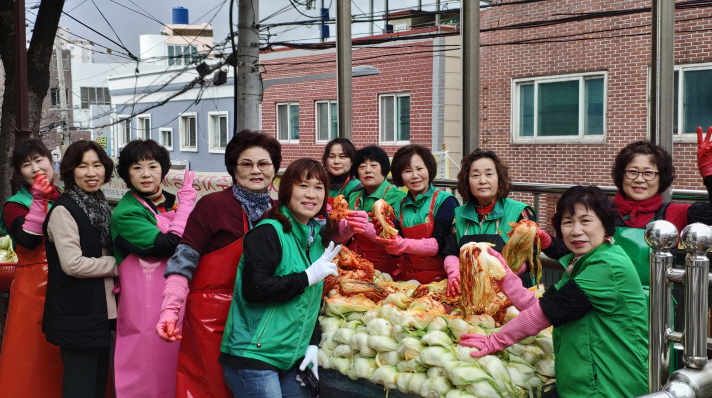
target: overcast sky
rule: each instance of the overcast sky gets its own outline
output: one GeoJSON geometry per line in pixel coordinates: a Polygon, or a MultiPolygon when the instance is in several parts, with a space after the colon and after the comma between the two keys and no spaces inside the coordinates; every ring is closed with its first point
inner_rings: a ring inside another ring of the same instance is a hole
{"type": "MultiPolygon", "coordinates": [[[[109,39],[122,44],[137,56],[139,49],[139,34],[158,34],[162,27],[161,23],[170,24],[172,16],[171,11],[173,7],[186,7],[189,11],[189,21],[196,24],[206,22],[212,23],[214,31],[214,41],[219,42],[226,38],[229,32],[229,1],[225,0],[66,0],[64,11],[88,26],[87,27],[63,14],[60,26],[68,27],[71,34],[84,38],[117,51],[121,51],[118,45],[112,43],[109,39]],[[93,32],[89,27],[100,32],[93,32]]],[[[318,9],[307,10],[305,6],[297,6],[298,10],[291,6],[289,0],[261,0],[259,13],[261,21],[286,7],[286,11],[270,18],[262,23],[290,22],[309,19],[297,11],[316,18],[320,15],[318,9]]],[[[275,27],[270,29],[271,41],[286,41],[315,42],[319,41],[319,26],[315,25],[310,27],[302,26],[298,27],[290,26],[275,27]]],[[[417,8],[420,3],[423,10],[435,10],[435,0],[390,0],[389,4],[390,10],[409,8],[417,8]]],[[[363,14],[369,14],[370,0],[353,0],[352,5],[352,14],[362,18],[363,14]]],[[[95,54],[95,62],[127,62],[125,58],[95,54]]],[[[369,25],[365,24],[354,24],[352,30],[355,35],[366,35],[369,31],[369,25]]],[[[376,19],[383,13],[385,0],[373,0],[376,19]]],[[[459,8],[459,1],[441,0],[441,9],[459,8]]],[[[333,0],[324,0],[325,6],[330,8],[330,16],[335,16],[337,3],[333,0]]],[[[27,1],[28,19],[34,20],[33,2],[27,1]]],[[[373,32],[379,33],[383,28],[383,21],[376,21],[373,32]]],[[[314,0],[315,6],[320,7],[323,0],[314,0]]],[[[233,21],[237,22],[237,2],[233,21]]],[[[333,38],[335,28],[332,24],[330,32],[333,38]]],[[[96,51],[106,51],[103,47],[97,46],[96,51]]],[[[28,26],[28,38],[32,28],[28,26]]],[[[299,0],[301,4],[307,0],[299,0]]]]}

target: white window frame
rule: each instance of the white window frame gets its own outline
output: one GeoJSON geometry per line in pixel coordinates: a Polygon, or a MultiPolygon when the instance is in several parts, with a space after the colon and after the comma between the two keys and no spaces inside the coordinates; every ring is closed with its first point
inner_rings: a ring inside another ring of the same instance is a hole
{"type": "Polygon", "coordinates": [[[175,66],[188,65],[198,58],[199,56],[196,46],[193,46],[189,44],[167,44],[166,51],[167,61],[169,66],[175,66]],[[174,54],[171,58],[170,54],[170,48],[174,48],[174,54]],[[176,55],[175,49],[180,49],[180,56],[176,55]]]}
{"type": "Polygon", "coordinates": [[[207,119],[209,138],[209,153],[225,153],[225,149],[227,144],[230,140],[230,131],[229,120],[227,111],[212,111],[208,113],[207,119]],[[226,128],[227,130],[225,146],[220,147],[216,143],[217,136],[216,135],[214,120],[217,118],[223,118],[223,116],[226,120],[226,128]]]}
{"type": "Polygon", "coordinates": [[[607,71],[590,72],[519,79],[512,79],[511,92],[511,122],[510,120],[512,142],[516,144],[582,144],[605,143],[607,135],[607,95],[608,75],[607,71]],[[585,90],[579,90],[579,135],[575,136],[532,136],[524,137],[520,136],[520,122],[519,118],[520,112],[520,85],[534,83],[534,94],[535,102],[534,121],[535,129],[537,124],[536,100],[538,92],[538,83],[546,83],[570,81],[579,81],[580,87],[584,87],[585,79],[594,76],[601,76],[603,79],[603,134],[597,135],[584,135],[584,119],[582,116],[585,110],[585,90]]]}
{"type": "Polygon", "coordinates": [[[117,115],[116,118],[117,122],[116,126],[117,140],[117,148],[121,149],[131,141],[131,122],[130,115],[124,115],[117,115]],[[125,129],[128,128],[128,131],[125,129]]]}
{"type": "MultiPolygon", "coordinates": [[[[708,70],[712,69],[712,63],[701,63],[697,64],[674,65],[674,71],[678,73],[678,96],[674,100],[674,106],[677,108],[678,114],[677,126],[678,132],[673,134],[673,142],[686,142],[697,143],[696,132],[688,133],[683,133],[684,121],[683,94],[684,96],[684,73],[689,71],[704,70],[708,70]]],[[[650,68],[648,68],[649,76],[649,82],[652,77],[650,68]]],[[[648,95],[648,109],[650,109],[650,95],[648,95]]],[[[709,126],[702,126],[704,134],[709,126]]],[[[651,112],[648,110],[648,120],[651,112]]],[[[648,88],[650,89],[650,84],[648,84],[648,88]]],[[[648,127],[651,123],[647,123],[648,127]]],[[[648,130],[648,138],[650,133],[648,130]]],[[[675,122],[673,118],[673,123],[675,122]]]]}
{"type": "MultiPolygon", "coordinates": [[[[278,141],[285,143],[299,143],[299,138],[294,139],[290,138],[292,126],[291,115],[291,106],[297,106],[297,112],[298,120],[300,115],[299,102],[284,102],[282,103],[276,103],[275,108],[276,134],[278,141]],[[281,106],[288,106],[287,136],[286,140],[280,137],[280,128],[279,107],[281,106]]],[[[297,127],[298,136],[302,133],[299,130],[299,120],[297,127]]]]}
{"type": "Polygon", "coordinates": [[[331,120],[334,115],[332,115],[332,104],[337,106],[337,127],[338,125],[338,104],[336,100],[319,100],[315,102],[314,108],[315,122],[315,134],[316,142],[321,143],[327,143],[333,139],[338,137],[338,126],[336,131],[332,131],[331,125],[331,120]],[[320,138],[321,132],[319,126],[319,113],[318,109],[320,104],[327,104],[327,113],[328,125],[326,134],[327,138],[326,139],[320,138]]]}
{"type": "MultiPolygon", "coordinates": [[[[398,115],[397,109],[398,97],[407,97],[411,98],[410,92],[402,92],[400,93],[386,93],[378,95],[378,136],[379,144],[384,145],[396,145],[401,146],[410,144],[410,140],[398,140],[398,133],[397,129],[398,123],[397,119],[398,115]],[[381,104],[382,98],[386,97],[394,97],[394,135],[395,141],[388,141],[384,140],[384,131],[382,130],[383,120],[384,117],[381,104]]],[[[409,113],[412,114],[410,111],[412,104],[409,107],[409,113]]],[[[409,133],[409,138],[412,133],[411,130],[409,133]]]]}
{"type": "Polygon", "coordinates": [[[163,127],[159,129],[158,136],[158,140],[159,144],[163,146],[167,150],[172,151],[173,149],[173,128],[169,128],[163,127]],[[170,143],[167,144],[164,139],[164,133],[168,133],[170,137],[170,143]]]}
{"type": "Polygon", "coordinates": [[[141,139],[145,140],[147,139],[151,139],[151,128],[152,130],[151,115],[149,114],[141,114],[136,116],[136,139],[141,139]],[[145,121],[148,121],[148,131],[145,131],[144,126],[145,121]]]}
{"type": "Polygon", "coordinates": [[[180,151],[185,152],[198,152],[198,121],[197,112],[187,112],[179,114],[179,127],[180,151]],[[195,122],[196,131],[195,132],[195,146],[193,147],[187,146],[185,140],[185,130],[184,126],[185,122],[188,118],[194,118],[195,122]]]}

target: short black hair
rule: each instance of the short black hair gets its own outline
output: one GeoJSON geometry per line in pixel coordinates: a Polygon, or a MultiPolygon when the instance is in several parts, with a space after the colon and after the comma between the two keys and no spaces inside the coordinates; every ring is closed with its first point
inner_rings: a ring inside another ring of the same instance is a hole
{"type": "Polygon", "coordinates": [[[322,157],[322,165],[326,166],[326,160],[328,159],[329,153],[332,147],[337,144],[341,145],[342,149],[344,153],[352,162],[352,166],[349,172],[350,175],[354,175],[355,168],[353,164],[354,157],[356,153],[356,149],[352,142],[348,139],[344,138],[335,138],[327,143],[322,157]]]}
{"type": "Polygon", "coordinates": [[[275,172],[275,176],[280,167],[282,158],[281,151],[281,145],[278,140],[264,133],[245,129],[234,135],[226,147],[224,160],[227,171],[231,176],[234,184],[238,183],[234,175],[238,159],[242,152],[252,147],[259,147],[264,149],[269,153],[275,172]]]}
{"type": "Polygon", "coordinates": [[[640,154],[645,155],[650,155],[650,160],[658,169],[660,179],[658,193],[664,192],[672,183],[675,177],[675,171],[672,157],[669,153],[659,146],[647,140],[643,140],[629,144],[622,149],[616,157],[612,171],[612,177],[617,188],[622,191],[625,169],[635,156],[640,154]]]}
{"type": "Polygon", "coordinates": [[[593,211],[601,221],[605,231],[606,236],[612,236],[615,231],[615,225],[619,215],[611,199],[598,187],[594,185],[586,186],[578,185],[567,189],[557,201],[556,206],[556,211],[552,217],[552,223],[555,229],[557,236],[562,237],[561,226],[562,219],[564,214],[574,214],[574,209],[576,204],[580,204],[593,211]]]}
{"type": "Polygon", "coordinates": [[[429,184],[433,182],[437,173],[437,163],[433,155],[429,149],[424,146],[416,144],[410,144],[399,149],[394,155],[391,165],[392,178],[395,185],[400,187],[405,185],[402,179],[402,172],[409,167],[411,162],[412,156],[417,154],[422,158],[429,174],[429,184]]]}
{"type": "Polygon", "coordinates": [[[352,168],[358,169],[359,166],[367,160],[375,161],[379,163],[381,167],[381,172],[384,177],[388,175],[390,171],[390,162],[387,153],[381,148],[377,146],[368,146],[358,150],[354,156],[352,168]]]}
{"type": "Polygon", "coordinates": [[[22,165],[26,161],[34,158],[37,156],[47,157],[51,163],[53,159],[51,152],[40,140],[35,139],[31,139],[22,142],[15,147],[13,151],[11,163],[16,173],[20,174],[22,165]]]}
{"type": "Polygon", "coordinates": [[[74,169],[82,163],[84,153],[92,149],[97,153],[99,160],[103,165],[105,169],[105,177],[103,183],[107,183],[111,180],[114,168],[114,164],[105,151],[99,144],[94,141],[86,140],[81,140],[73,143],[67,148],[60,165],[60,176],[66,188],[70,188],[76,185],[74,179],[74,169]]]}
{"type": "Polygon", "coordinates": [[[171,166],[170,155],[166,149],[155,141],[151,139],[144,140],[138,139],[130,142],[121,150],[118,161],[116,166],[118,175],[125,181],[127,185],[131,186],[130,182],[129,169],[131,165],[140,161],[149,160],[157,161],[161,167],[161,181],[165,178],[171,166]]]}

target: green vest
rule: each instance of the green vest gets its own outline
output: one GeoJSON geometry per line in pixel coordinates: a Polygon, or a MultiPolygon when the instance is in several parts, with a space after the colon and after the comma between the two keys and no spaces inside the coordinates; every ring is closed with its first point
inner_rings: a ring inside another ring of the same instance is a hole
{"type": "Polygon", "coordinates": [[[491,212],[485,216],[484,220],[480,221],[474,205],[475,199],[471,200],[455,209],[455,230],[458,243],[463,236],[478,234],[485,234],[500,235],[505,243],[510,239],[507,234],[511,229],[510,222],[516,223],[525,209],[529,209],[533,213],[531,207],[524,203],[508,198],[502,198],[496,202],[491,212]]]}
{"type": "Polygon", "coordinates": [[[339,195],[343,195],[348,201],[349,196],[360,183],[360,182],[356,177],[352,176],[346,185],[336,190],[329,190],[329,197],[334,198],[339,195]]]}
{"type": "MultiPolygon", "coordinates": [[[[137,200],[132,191],[125,193],[113,212],[111,218],[111,228],[112,242],[121,236],[132,244],[142,249],[151,249],[157,236],[161,232],[157,227],[157,222],[155,213],[137,200]]],[[[119,247],[115,246],[114,255],[119,265],[130,253],[123,253],[119,247]]]]}
{"type": "MultiPolygon", "coordinates": [[[[418,195],[414,201],[412,195],[408,194],[402,204],[398,206],[396,211],[402,219],[401,227],[411,227],[429,222],[434,222],[434,220],[428,220],[431,201],[434,194],[437,190],[431,183],[429,189],[423,194],[418,195]]],[[[433,211],[433,215],[437,214],[439,208],[444,201],[453,195],[444,191],[440,191],[435,199],[433,211]]]]}
{"type": "MultiPolygon", "coordinates": [[[[247,303],[242,296],[243,266],[244,256],[238,267],[234,294],[221,345],[221,352],[234,356],[256,359],[284,370],[293,368],[297,360],[303,356],[314,331],[321,303],[323,282],[308,286],[302,294],[287,302],[269,303],[247,303]]],[[[297,222],[285,206],[280,206],[280,210],[289,220],[292,226],[291,233],[285,233],[281,224],[273,219],[265,219],[257,225],[269,224],[277,231],[282,251],[282,260],[276,269],[275,276],[303,272],[326,251],[319,234],[320,226],[314,219],[310,220],[315,232],[314,242],[308,246],[310,227],[297,222]]],[[[245,235],[244,245],[250,244],[250,232],[245,235]]]]}
{"type": "MultiPolygon", "coordinates": [[[[647,394],[648,364],[648,318],[646,300],[640,280],[630,259],[620,247],[606,242],[577,260],[570,275],[566,272],[556,286],[557,291],[572,278],[585,294],[593,308],[579,320],[568,322],[554,329],[553,338],[557,389],[561,398],[600,397],[634,397],[647,394]]],[[[566,268],[574,257],[573,252],[561,258],[560,262],[566,268]]]]}
{"type": "Polygon", "coordinates": [[[386,180],[384,179],[383,183],[370,195],[367,194],[365,188],[351,193],[348,199],[349,207],[353,210],[362,210],[367,212],[371,212],[374,203],[379,199],[384,199],[387,203],[393,207],[397,217],[400,206],[400,203],[407,194],[386,180]],[[358,200],[358,206],[355,205],[358,200]]]}
{"type": "MultiPolygon", "coordinates": [[[[31,193],[28,188],[29,186],[24,183],[20,185],[20,190],[15,194],[6,200],[5,204],[12,202],[17,203],[29,208],[32,201],[33,197],[31,193]]],[[[3,216],[4,210],[4,204],[0,211],[0,232],[5,235],[10,234],[5,224],[3,216]]],[[[54,202],[49,200],[48,209],[49,209],[53,206],[54,202]]],[[[61,187],[55,185],[56,188],[62,191],[61,187]]]]}

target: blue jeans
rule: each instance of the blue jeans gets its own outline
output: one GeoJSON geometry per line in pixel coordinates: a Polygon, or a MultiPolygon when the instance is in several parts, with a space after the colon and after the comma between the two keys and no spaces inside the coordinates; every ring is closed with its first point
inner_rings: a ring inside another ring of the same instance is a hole
{"type": "Polygon", "coordinates": [[[301,385],[296,379],[298,367],[295,367],[281,377],[277,371],[267,370],[245,369],[236,368],[226,364],[222,364],[225,382],[233,393],[235,398],[311,398],[308,388],[301,385]]]}

